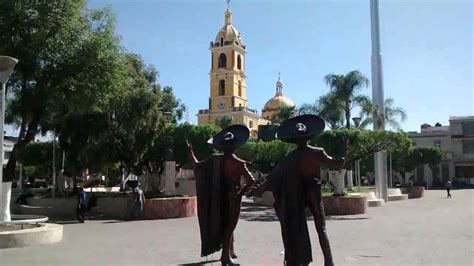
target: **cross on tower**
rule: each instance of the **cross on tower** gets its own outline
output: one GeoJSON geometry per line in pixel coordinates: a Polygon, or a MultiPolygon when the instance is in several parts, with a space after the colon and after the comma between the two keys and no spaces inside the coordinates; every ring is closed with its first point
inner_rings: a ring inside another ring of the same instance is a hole
{"type": "Polygon", "coordinates": [[[226,0],[227,4],[227,9],[229,9],[230,1],[232,0],[226,0]]]}

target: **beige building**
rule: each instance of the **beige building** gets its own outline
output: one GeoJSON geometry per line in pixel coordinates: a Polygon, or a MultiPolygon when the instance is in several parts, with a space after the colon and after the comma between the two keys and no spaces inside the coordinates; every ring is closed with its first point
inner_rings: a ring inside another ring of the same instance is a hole
{"type": "Polygon", "coordinates": [[[241,39],[241,35],[232,23],[232,13],[228,8],[225,12],[225,24],[218,32],[214,42],[210,43],[211,59],[210,82],[210,93],[208,109],[199,110],[198,115],[198,125],[213,123],[226,116],[231,117],[233,124],[242,124],[247,126],[254,133],[257,131],[260,118],[255,110],[248,108],[245,68],[245,62],[246,48],[241,39]]]}
{"type": "Polygon", "coordinates": [[[426,181],[428,187],[435,185],[442,185],[448,180],[454,180],[459,183],[474,184],[474,116],[465,116],[461,117],[451,117],[449,121],[449,126],[432,126],[425,124],[421,126],[420,133],[416,132],[408,132],[410,138],[412,139],[415,146],[424,147],[439,147],[443,149],[444,153],[444,157],[438,168],[433,171],[426,165],[418,168],[415,172],[415,178],[419,181],[426,181]]]}

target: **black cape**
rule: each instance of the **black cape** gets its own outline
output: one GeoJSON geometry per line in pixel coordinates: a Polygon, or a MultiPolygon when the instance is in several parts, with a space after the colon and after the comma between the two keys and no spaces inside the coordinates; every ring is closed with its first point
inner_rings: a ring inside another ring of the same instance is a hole
{"type": "Polygon", "coordinates": [[[270,182],[275,200],[274,207],[280,222],[282,236],[286,253],[285,260],[288,261],[288,253],[293,254],[294,258],[298,264],[309,264],[312,260],[311,244],[308,229],[305,213],[307,189],[318,189],[317,184],[306,184],[300,172],[301,153],[295,150],[284,157],[276,167],[271,172],[266,179],[270,182]]]}
{"type": "Polygon", "coordinates": [[[201,241],[201,256],[206,256],[211,254],[220,250],[222,246],[224,229],[223,224],[222,215],[224,211],[222,207],[224,187],[225,184],[221,178],[221,174],[222,156],[218,155],[214,155],[196,164],[194,170],[196,181],[197,205],[198,217],[200,229],[201,241]]]}

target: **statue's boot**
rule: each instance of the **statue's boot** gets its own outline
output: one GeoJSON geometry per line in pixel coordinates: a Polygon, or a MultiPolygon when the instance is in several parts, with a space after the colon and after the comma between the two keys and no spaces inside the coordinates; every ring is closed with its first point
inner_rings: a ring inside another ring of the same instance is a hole
{"type": "Polygon", "coordinates": [[[240,264],[236,264],[234,260],[229,256],[230,257],[222,257],[221,260],[221,265],[225,266],[230,265],[238,265],[240,264]]]}
{"type": "Polygon", "coordinates": [[[230,246],[230,255],[232,259],[234,259],[238,258],[238,257],[235,252],[234,247],[234,239],[232,235],[232,238],[230,246]]]}

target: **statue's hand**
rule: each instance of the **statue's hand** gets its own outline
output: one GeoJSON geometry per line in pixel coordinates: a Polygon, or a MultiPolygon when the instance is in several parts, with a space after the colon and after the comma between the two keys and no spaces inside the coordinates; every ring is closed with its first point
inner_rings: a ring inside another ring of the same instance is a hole
{"type": "Polygon", "coordinates": [[[192,144],[188,139],[186,139],[186,143],[188,150],[192,150],[193,149],[192,144]]]}
{"type": "Polygon", "coordinates": [[[245,194],[246,197],[253,197],[255,196],[260,198],[264,191],[262,191],[262,186],[256,185],[252,186],[245,194]]]}

